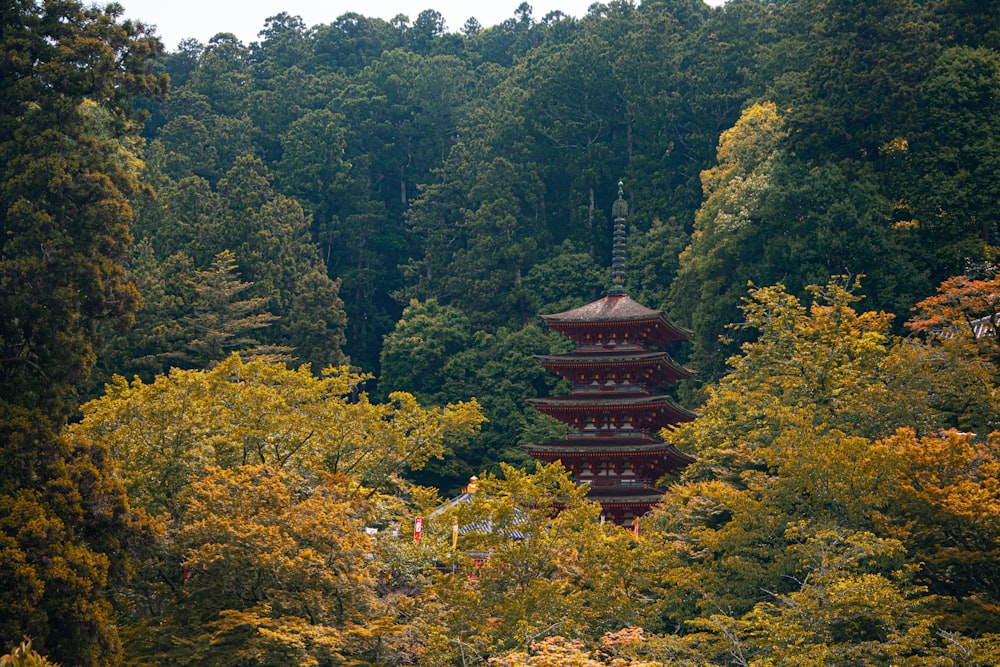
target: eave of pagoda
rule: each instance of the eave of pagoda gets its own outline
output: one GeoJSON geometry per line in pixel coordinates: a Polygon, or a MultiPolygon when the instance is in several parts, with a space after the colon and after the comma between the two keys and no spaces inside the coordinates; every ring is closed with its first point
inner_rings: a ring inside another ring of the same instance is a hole
{"type": "Polygon", "coordinates": [[[643,437],[639,443],[633,444],[626,438],[602,439],[596,442],[592,439],[576,437],[523,446],[526,451],[533,455],[537,454],[551,456],[564,455],[583,458],[606,457],[618,457],[627,458],[632,457],[676,455],[692,462],[694,460],[681,452],[672,444],[643,437]]]}
{"type": "Polygon", "coordinates": [[[588,499],[600,503],[602,507],[602,513],[609,516],[616,523],[625,523],[623,514],[628,512],[634,516],[643,516],[662,500],[663,491],[650,488],[648,494],[636,494],[627,496],[611,497],[596,493],[594,488],[588,495],[588,499]]]}
{"type": "Polygon", "coordinates": [[[611,395],[607,392],[599,394],[572,394],[565,396],[529,399],[528,403],[541,412],[577,429],[583,436],[594,435],[624,435],[623,431],[651,431],[696,419],[698,414],[685,409],[668,396],[637,393],[611,395]]]}
{"type": "Polygon", "coordinates": [[[572,339],[581,347],[599,346],[610,347],[617,345],[659,345],[690,338],[693,332],[672,322],[662,312],[642,306],[624,294],[609,294],[603,298],[572,310],[541,316],[550,328],[572,339]]]}
{"type": "Polygon", "coordinates": [[[695,373],[679,364],[666,352],[643,352],[637,353],[600,352],[596,353],[577,353],[554,355],[537,355],[533,357],[548,370],[559,375],[574,384],[574,390],[589,390],[588,385],[598,385],[592,390],[602,390],[606,384],[608,389],[614,389],[615,385],[630,384],[649,387],[666,386],[680,380],[690,379],[695,373]]]}
{"type": "Polygon", "coordinates": [[[619,464],[624,461],[633,463],[640,468],[652,470],[648,476],[657,478],[674,470],[682,468],[696,460],[669,443],[657,442],[637,445],[614,444],[602,447],[576,439],[569,439],[565,441],[557,441],[536,445],[524,446],[525,451],[533,457],[548,463],[559,461],[573,472],[576,479],[580,480],[579,473],[585,465],[590,466],[597,462],[608,462],[619,464]]]}

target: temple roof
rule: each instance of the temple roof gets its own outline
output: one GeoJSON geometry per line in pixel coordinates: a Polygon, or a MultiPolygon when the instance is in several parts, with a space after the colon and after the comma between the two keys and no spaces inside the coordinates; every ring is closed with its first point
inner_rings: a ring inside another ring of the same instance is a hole
{"type": "Polygon", "coordinates": [[[588,410],[594,411],[623,410],[642,408],[658,408],[676,418],[677,421],[692,421],[698,417],[697,413],[690,411],[676,403],[671,397],[663,395],[653,395],[630,392],[608,392],[599,394],[573,394],[561,396],[529,399],[527,402],[534,407],[543,411],[588,410]]]}
{"type": "Polygon", "coordinates": [[[525,445],[524,450],[533,457],[548,461],[594,460],[606,460],[619,458],[636,459],[646,459],[650,456],[658,457],[662,455],[662,461],[668,466],[664,471],[676,470],[694,462],[694,458],[668,443],[659,443],[652,445],[616,446],[605,448],[596,448],[584,446],[574,446],[571,440],[562,443],[555,441],[537,445],[525,445]]]}
{"type": "Polygon", "coordinates": [[[567,321],[597,321],[601,320],[614,321],[638,319],[654,319],[662,317],[663,313],[646,307],[633,300],[626,294],[619,295],[608,295],[598,300],[577,308],[558,313],[540,316],[546,321],[560,322],[567,321]]]}
{"type": "Polygon", "coordinates": [[[560,453],[609,456],[618,456],[634,454],[654,454],[678,451],[673,445],[663,442],[658,442],[643,444],[616,444],[610,447],[606,443],[600,443],[596,446],[589,446],[582,444],[574,444],[574,440],[564,440],[524,446],[525,451],[543,453],[560,453]]]}
{"type": "Polygon", "coordinates": [[[540,315],[550,328],[557,330],[587,326],[618,324],[628,324],[648,322],[658,329],[662,328],[661,334],[665,340],[687,340],[694,332],[676,324],[667,318],[662,311],[650,309],[633,300],[626,294],[610,294],[602,298],[580,307],[559,313],[540,315]]]}
{"type": "Polygon", "coordinates": [[[579,352],[575,353],[552,355],[534,355],[536,360],[549,368],[580,368],[609,367],[633,365],[658,365],[662,367],[666,375],[673,379],[688,379],[694,376],[695,372],[675,362],[667,352],[636,352],[602,351],[586,353],[579,352]]]}
{"type": "Polygon", "coordinates": [[[592,490],[588,498],[599,502],[605,510],[622,509],[647,509],[651,506],[657,504],[662,500],[663,492],[655,489],[650,488],[648,493],[643,495],[617,496],[609,496],[602,493],[598,494],[592,490]]]}

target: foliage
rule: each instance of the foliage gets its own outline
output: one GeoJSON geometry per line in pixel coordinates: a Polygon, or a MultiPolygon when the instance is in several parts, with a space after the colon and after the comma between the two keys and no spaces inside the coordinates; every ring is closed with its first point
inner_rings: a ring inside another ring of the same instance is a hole
{"type": "Polygon", "coordinates": [[[446,551],[448,570],[439,575],[431,588],[434,605],[424,620],[425,635],[421,664],[462,664],[484,661],[490,656],[529,649],[539,638],[554,635],[594,638],[642,619],[647,588],[658,575],[651,557],[630,531],[599,521],[600,507],[584,499],[586,488],[575,486],[562,466],[553,463],[530,474],[502,465],[503,478],[485,475],[469,502],[452,504],[431,518],[432,538],[450,546],[452,521],[462,527],[455,550],[446,551]]]}
{"type": "Polygon", "coordinates": [[[734,311],[749,279],[767,283],[762,276],[747,275],[748,262],[742,261],[742,253],[755,251],[749,244],[764,236],[754,223],[761,201],[770,185],[780,143],[787,132],[774,103],[763,103],[748,108],[734,127],[720,135],[717,155],[718,165],[702,173],[702,182],[705,199],[696,216],[690,244],[680,255],[680,266],[676,279],[671,286],[673,309],[688,320],[697,333],[701,348],[712,348],[725,323],[737,321],[734,311]]]}
{"type": "Polygon", "coordinates": [[[532,667],[536,666],[557,667],[598,667],[603,664],[615,667],[651,667],[657,663],[633,659],[620,655],[619,647],[623,646],[627,647],[643,641],[643,632],[641,628],[629,627],[614,633],[610,632],[602,636],[600,648],[590,651],[584,650],[584,642],[577,640],[568,640],[559,636],[548,637],[531,645],[531,652],[516,652],[490,660],[490,664],[499,667],[532,667]]]}
{"type": "MultiPolygon", "coordinates": [[[[936,294],[921,301],[914,307],[915,316],[905,324],[911,330],[924,337],[926,345],[911,348],[924,353],[912,355],[916,364],[925,367],[924,376],[936,379],[943,375],[949,379],[935,390],[935,407],[950,415],[949,425],[964,430],[987,434],[998,428],[996,383],[998,368],[996,302],[997,280],[995,276],[960,275],[945,279],[938,288],[936,294]]],[[[987,272],[991,272],[993,267],[986,265],[987,272]]]]}
{"type": "Polygon", "coordinates": [[[998,18],[989,3],[970,1],[733,0],[712,9],[699,0],[597,3],[579,19],[556,12],[537,19],[525,3],[504,23],[449,32],[435,10],[387,21],[349,14],[313,28],[288,13],[271,17],[252,45],[226,33],[164,53],[141,24],[119,21],[120,8],[19,0],[4,6],[0,87],[0,308],[0,439],[4,469],[0,484],[0,636],[10,643],[26,635],[64,664],[114,664],[121,656],[109,591],[125,610],[129,660],[277,664],[476,662],[619,664],[996,664],[996,437],[998,424],[994,257],[997,233],[998,18]],[[598,297],[613,237],[608,213],[621,178],[629,201],[628,291],[696,329],[689,360],[704,382],[704,417],[667,436],[699,458],[636,535],[597,523],[595,511],[557,471],[515,472],[501,461],[532,469],[519,445],[560,437],[560,426],[525,407],[523,399],[560,392],[560,383],[531,357],[564,349],[534,319],[598,297]],[[453,488],[485,469],[482,495],[437,514],[420,544],[393,536],[385,527],[431,511],[438,493],[412,481],[453,488]],[[465,557],[450,550],[449,516],[483,520],[492,514],[527,537],[465,531],[460,539],[489,551],[491,565],[469,579],[465,557]],[[230,350],[296,357],[300,370],[225,356],[230,350]],[[145,95],[147,145],[127,100],[145,95]],[[77,392],[110,391],[76,416],[77,392]],[[341,368],[348,360],[381,376],[374,403],[367,373],[341,368]],[[330,545],[346,569],[326,568],[317,554],[330,545]],[[914,337],[896,338],[915,303],[914,337]],[[340,517],[312,527],[308,513],[340,517]],[[235,531],[266,537],[243,544],[235,531]],[[384,529],[366,542],[360,528],[384,529]]]}
{"type": "Polygon", "coordinates": [[[528,325],[518,330],[502,328],[491,335],[483,331],[473,332],[468,318],[456,308],[441,305],[433,299],[426,302],[412,301],[392,333],[387,336],[383,348],[381,385],[411,391],[424,403],[435,405],[464,400],[471,396],[481,396],[485,422],[481,431],[471,438],[448,442],[445,461],[430,461],[427,468],[413,475],[418,482],[437,486],[449,492],[462,486],[470,476],[485,470],[496,472],[497,462],[524,463],[526,456],[518,445],[544,441],[561,436],[564,431],[558,423],[528,407],[522,399],[548,395],[558,386],[558,379],[535,362],[531,355],[552,352],[566,345],[565,339],[553,334],[544,334],[538,326],[528,325]]]}
{"type": "Polygon", "coordinates": [[[348,656],[406,653],[400,614],[408,614],[411,594],[376,594],[394,569],[420,568],[428,556],[406,552],[393,559],[389,551],[373,546],[362,528],[400,520],[407,511],[400,498],[412,489],[402,476],[443,453],[445,440],[470,436],[483,418],[475,401],[423,409],[408,392],[392,392],[387,403],[372,403],[360,388],[369,376],[331,368],[319,379],[304,366],[296,370],[260,360],[245,362],[236,354],[207,371],[174,370],[148,384],[116,378],[103,397],[83,406],[83,419],[67,430],[72,442],[98,442],[109,449],[132,501],[155,517],[156,541],[148,544],[127,601],[130,621],[126,648],[130,661],[192,660],[209,664],[259,663],[292,658],[297,664],[335,665],[348,656]]]}
{"type": "Polygon", "coordinates": [[[361,529],[364,506],[354,501],[344,479],[328,478],[316,485],[292,470],[263,463],[228,469],[210,468],[191,485],[190,499],[165,537],[162,575],[169,578],[170,587],[164,587],[166,613],[156,621],[160,626],[156,631],[144,624],[133,630],[131,653],[148,661],[180,660],[205,664],[257,664],[289,661],[305,665],[332,665],[343,661],[352,628],[373,617],[375,571],[366,555],[371,545],[361,529]]]}
{"type": "Polygon", "coordinates": [[[26,640],[13,649],[11,653],[0,657],[0,666],[5,667],[58,667],[57,663],[53,663],[41,655],[31,647],[32,641],[26,640]]]}
{"type": "Polygon", "coordinates": [[[117,24],[118,14],[72,2],[42,7],[32,2],[18,2],[4,11],[4,46],[0,151],[5,165],[0,190],[4,236],[0,272],[3,288],[3,398],[16,404],[66,410],[76,386],[86,379],[92,362],[97,326],[103,319],[128,319],[137,297],[124,272],[131,214],[126,198],[140,189],[129,148],[138,128],[127,101],[135,93],[163,94],[166,81],[145,73],[145,63],[160,47],[141,24],[117,24]]]}
{"type": "Polygon", "coordinates": [[[908,546],[915,560],[923,564],[917,580],[926,584],[931,591],[954,600],[943,605],[949,616],[949,627],[970,632],[998,632],[1000,628],[991,620],[1000,601],[1000,589],[991,573],[1000,551],[1000,488],[997,481],[1000,470],[1000,449],[996,431],[985,439],[951,430],[918,438],[911,429],[902,429],[887,442],[900,453],[897,493],[897,517],[893,530],[908,546]]]}
{"type": "Polygon", "coordinates": [[[120,660],[121,649],[110,597],[127,579],[129,544],[143,535],[127,505],[122,487],[112,476],[107,449],[91,441],[68,443],[58,432],[75,408],[77,391],[89,376],[103,325],[126,326],[139,298],[126,273],[132,211],[127,198],[141,191],[135,152],[140,124],[128,100],[137,95],[163,96],[167,78],[149,73],[148,60],[162,49],[145,25],[120,20],[121,6],[87,7],[75,1],[41,3],[21,0],[5,3],[0,11],[0,224],[0,436],[0,604],[0,636],[5,644],[29,635],[42,652],[67,665],[109,665],[120,660]]]}
{"type": "MultiPolygon", "coordinates": [[[[731,372],[709,391],[702,417],[672,434],[673,441],[697,451],[698,458],[664,500],[647,529],[673,545],[677,560],[660,603],[665,624],[687,628],[681,637],[663,638],[659,651],[710,664],[777,664],[816,659],[821,664],[856,664],[862,654],[890,662],[953,650],[945,635],[934,632],[940,622],[951,630],[992,629],[972,618],[987,618],[997,595],[982,568],[995,558],[993,469],[997,458],[993,438],[940,430],[954,418],[947,397],[962,393],[967,378],[964,372],[939,372],[952,365],[972,370],[977,366],[955,354],[941,355],[939,343],[897,340],[888,334],[888,317],[878,313],[858,313],[851,307],[858,299],[840,283],[835,282],[812,290],[816,299],[808,309],[781,287],[755,289],[744,306],[746,325],[759,331],[755,341],[743,344],[743,353],[730,359],[731,372]],[[955,530],[942,535],[944,524],[955,530]]],[[[968,651],[985,665],[993,652],[988,641],[968,651]]],[[[992,387],[992,375],[980,375],[992,387]]]]}
{"type": "Polygon", "coordinates": [[[986,356],[995,358],[997,352],[990,352],[997,345],[1000,310],[1000,276],[991,265],[987,269],[992,275],[983,278],[966,275],[949,277],[938,286],[937,293],[918,302],[914,308],[917,314],[906,325],[915,332],[939,334],[943,338],[956,337],[964,341],[974,340],[986,356]]]}
{"type": "MultiPolygon", "coordinates": [[[[435,10],[389,22],[348,13],[327,25],[307,27],[298,16],[271,16],[258,42],[245,46],[226,33],[205,44],[185,43],[161,62],[176,86],[168,103],[154,107],[147,160],[174,184],[198,176],[214,189],[234,166],[256,156],[259,172],[274,174],[273,196],[295,197],[310,220],[309,234],[344,301],[346,336],[342,347],[361,368],[377,371],[383,341],[412,297],[460,309],[475,328],[520,327],[568,291],[593,288],[586,253],[598,267],[610,259],[612,185],[624,176],[633,213],[632,293],[695,329],[694,364],[707,379],[719,377],[735,345],[721,347],[716,340],[737,317],[746,283],[771,284],[780,280],[799,297],[833,273],[865,274],[871,307],[902,315],[936,283],[960,270],[965,259],[982,260],[995,233],[990,174],[994,172],[996,37],[995,20],[976,3],[881,0],[860,8],[841,0],[800,0],[778,3],[743,0],[714,9],[690,0],[682,2],[610,2],[577,19],[555,12],[539,20],[526,4],[499,26],[483,27],[473,20],[462,34],[447,31],[435,10]],[[554,284],[551,297],[539,298],[538,280],[583,280],[587,285],[554,284]],[[773,121],[750,122],[768,108],[773,121]],[[587,274],[571,278],[567,263],[587,274]],[[730,230],[726,216],[743,221],[730,230]]],[[[238,221],[195,265],[204,271],[215,254],[251,235],[242,206],[234,207],[238,221]]],[[[273,300],[272,282],[257,273],[256,261],[232,246],[245,278],[273,300]]],[[[270,303],[269,310],[285,319],[292,288],[286,280],[281,309],[270,303]]],[[[283,325],[271,328],[269,344],[289,344],[283,325]]],[[[155,243],[163,258],[183,248],[155,243]]],[[[316,355],[293,343],[303,357],[320,367],[316,355]]],[[[140,224],[160,214],[143,206],[140,224]]],[[[159,234],[177,224],[157,224],[159,234]]]]}
{"type": "Polygon", "coordinates": [[[411,392],[423,401],[438,404],[445,402],[450,398],[442,392],[446,382],[455,379],[457,373],[454,367],[460,357],[459,353],[469,346],[472,334],[469,319],[456,308],[440,305],[435,298],[424,303],[412,300],[393,330],[384,340],[380,362],[382,369],[381,382],[387,386],[411,392]]]}
{"type": "Polygon", "coordinates": [[[214,189],[207,180],[194,175],[174,180],[159,173],[160,147],[154,141],[147,170],[160,186],[158,196],[139,203],[141,223],[135,228],[141,236],[132,270],[134,277],[148,295],[135,329],[112,337],[101,358],[98,383],[109,382],[114,372],[133,371],[128,362],[115,366],[113,360],[132,356],[142,359],[135,369],[147,380],[173,366],[198,367],[221,360],[231,351],[258,348],[255,353],[275,359],[309,361],[317,373],[328,365],[344,363],[345,312],[339,294],[339,282],[329,278],[309,234],[310,220],[296,200],[274,193],[269,172],[260,161],[246,155],[238,158],[214,189]]]}
{"type": "Polygon", "coordinates": [[[392,392],[387,403],[372,403],[359,387],[369,376],[332,368],[320,379],[303,367],[291,371],[282,364],[243,360],[234,354],[207,372],[174,370],[150,383],[118,377],[103,397],[84,405],[82,421],[70,427],[70,435],[97,439],[109,446],[131,498],[155,514],[180,512],[191,480],[201,478],[210,467],[234,468],[255,463],[290,469],[307,476],[329,473],[347,475],[356,493],[367,494],[396,488],[406,470],[419,468],[441,454],[445,435],[473,433],[482,418],[476,401],[423,409],[408,392],[392,392]]]}

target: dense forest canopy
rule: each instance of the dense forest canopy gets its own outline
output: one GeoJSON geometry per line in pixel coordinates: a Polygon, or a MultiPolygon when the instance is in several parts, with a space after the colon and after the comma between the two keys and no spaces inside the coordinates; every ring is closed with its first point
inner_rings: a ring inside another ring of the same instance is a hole
{"type": "Polygon", "coordinates": [[[32,647],[65,664],[540,664],[779,665],[990,665],[1000,663],[999,375],[1000,15],[988,0],[731,0],[717,8],[696,0],[595,3],[585,17],[535,16],[527,3],[500,25],[447,30],[436,10],[388,21],[351,13],[316,27],[284,12],[269,19],[250,45],[227,33],[166,52],[145,25],[121,20],[121,7],[85,7],[75,0],[15,0],[3,6],[0,58],[0,461],[0,640],[33,660],[32,647]],[[667,436],[697,458],[635,534],[598,522],[599,511],[558,467],[532,466],[519,446],[560,436],[558,424],[525,407],[525,400],[566,389],[531,357],[566,350],[567,341],[544,330],[537,318],[599,297],[610,286],[611,206],[621,179],[630,205],[626,290],[696,333],[678,356],[700,375],[679,397],[704,417],[667,436]],[[476,473],[484,478],[468,503],[439,506],[476,473]],[[416,516],[430,519],[420,542],[406,534],[416,516]],[[452,534],[452,523],[493,528],[452,534]]]}

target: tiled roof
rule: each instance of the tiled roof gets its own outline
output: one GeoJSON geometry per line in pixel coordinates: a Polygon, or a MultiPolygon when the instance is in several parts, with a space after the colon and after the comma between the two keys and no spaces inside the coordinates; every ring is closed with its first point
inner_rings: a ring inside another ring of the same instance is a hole
{"type": "Polygon", "coordinates": [[[652,364],[659,365],[669,376],[680,379],[688,379],[694,375],[694,371],[682,366],[672,359],[667,352],[624,352],[606,351],[602,352],[572,353],[553,355],[535,355],[535,359],[541,363],[556,368],[569,368],[578,367],[591,368],[596,367],[607,368],[640,364],[652,364]]]}
{"type": "Polygon", "coordinates": [[[662,316],[662,312],[650,309],[633,300],[626,295],[608,295],[603,298],[580,307],[559,313],[541,316],[546,321],[602,321],[641,319],[654,319],[662,316]]]}

